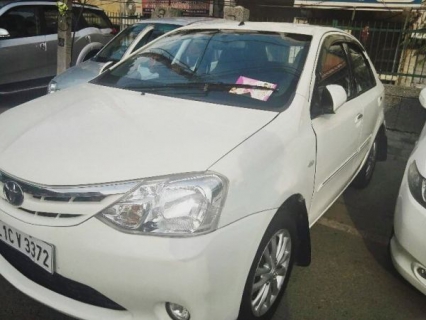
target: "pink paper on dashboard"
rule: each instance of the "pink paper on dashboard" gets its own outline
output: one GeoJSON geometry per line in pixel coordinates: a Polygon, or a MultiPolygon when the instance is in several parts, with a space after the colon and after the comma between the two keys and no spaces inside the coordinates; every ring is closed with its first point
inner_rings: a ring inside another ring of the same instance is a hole
{"type": "MultiPolygon", "coordinates": [[[[267,101],[273,92],[273,90],[269,90],[252,88],[240,88],[234,87],[228,92],[241,95],[244,94],[250,94],[251,98],[264,101],[267,101]]],[[[240,76],[235,84],[241,84],[248,85],[257,86],[265,88],[275,89],[277,85],[270,83],[242,76],[240,76]]]]}

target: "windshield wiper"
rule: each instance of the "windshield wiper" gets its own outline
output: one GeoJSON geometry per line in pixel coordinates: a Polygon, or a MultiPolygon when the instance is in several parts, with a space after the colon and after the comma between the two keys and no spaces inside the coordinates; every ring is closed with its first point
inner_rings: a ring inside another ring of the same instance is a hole
{"type": "Polygon", "coordinates": [[[275,88],[271,88],[263,86],[256,85],[242,84],[229,83],[217,82],[190,82],[188,83],[175,83],[156,85],[148,86],[126,87],[123,89],[127,89],[140,91],[143,93],[153,91],[161,91],[169,89],[193,89],[193,88],[201,90],[205,92],[214,91],[219,91],[230,90],[234,88],[240,88],[260,90],[265,90],[269,91],[278,92],[279,90],[275,88]]]}

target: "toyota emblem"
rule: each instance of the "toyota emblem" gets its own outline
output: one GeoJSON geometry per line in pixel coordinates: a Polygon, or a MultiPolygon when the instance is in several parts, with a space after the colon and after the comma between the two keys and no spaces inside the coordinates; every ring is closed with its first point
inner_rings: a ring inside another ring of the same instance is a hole
{"type": "Polygon", "coordinates": [[[19,206],[23,203],[24,197],[24,196],[23,192],[20,186],[16,182],[12,181],[8,181],[4,184],[3,191],[3,192],[6,198],[9,203],[15,206],[19,206]]]}

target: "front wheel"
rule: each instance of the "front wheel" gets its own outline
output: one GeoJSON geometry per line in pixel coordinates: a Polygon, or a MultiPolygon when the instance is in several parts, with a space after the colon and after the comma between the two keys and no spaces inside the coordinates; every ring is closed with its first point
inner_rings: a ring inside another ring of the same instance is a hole
{"type": "Polygon", "coordinates": [[[364,165],[353,181],[352,186],[356,188],[365,188],[369,183],[373,175],[374,170],[377,159],[377,147],[378,145],[377,140],[376,138],[372,145],[370,150],[366,161],[364,165]]]}
{"type": "Polygon", "coordinates": [[[292,271],[295,254],[296,230],[294,222],[289,218],[285,216],[276,216],[271,222],[263,237],[250,270],[246,283],[240,309],[240,314],[238,320],[266,320],[271,319],[283,295],[292,271]]]}

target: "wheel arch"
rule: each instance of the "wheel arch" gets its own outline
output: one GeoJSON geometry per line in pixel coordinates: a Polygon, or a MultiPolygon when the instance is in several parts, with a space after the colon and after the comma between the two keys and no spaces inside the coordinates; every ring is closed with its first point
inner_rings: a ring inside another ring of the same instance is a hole
{"type": "Polygon", "coordinates": [[[90,52],[95,51],[99,51],[103,46],[103,44],[102,43],[94,42],[87,45],[82,49],[78,55],[77,59],[75,61],[75,65],[77,65],[82,62],[84,61],[84,59],[90,52]]]}
{"type": "Polygon", "coordinates": [[[290,215],[292,219],[296,222],[297,230],[298,243],[297,244],[297,255],[295,259],[296,264],[300,266],[309,266],[311,262],[311,247],[310,232],[308,214],[304,197],[300,194],[294,194],[287,199],[280,207],[277,212],[278,215],[283,214],[290,215]]]}

